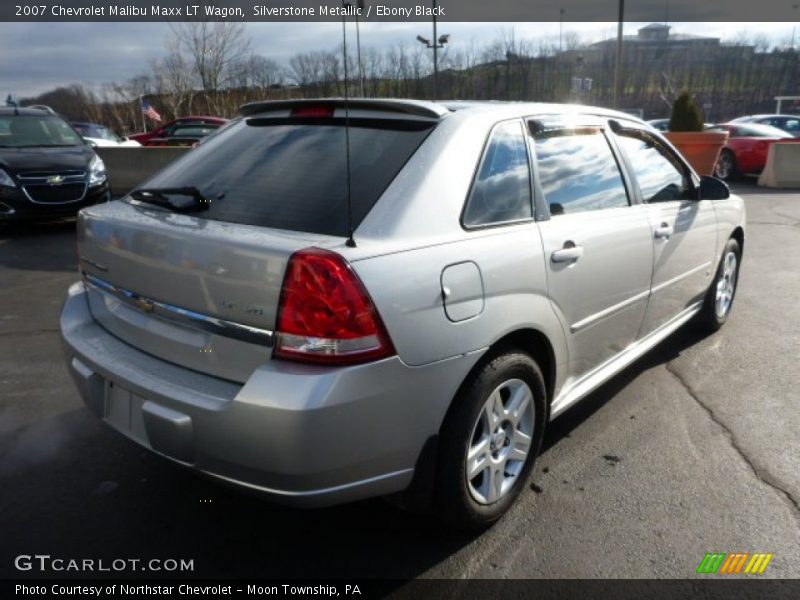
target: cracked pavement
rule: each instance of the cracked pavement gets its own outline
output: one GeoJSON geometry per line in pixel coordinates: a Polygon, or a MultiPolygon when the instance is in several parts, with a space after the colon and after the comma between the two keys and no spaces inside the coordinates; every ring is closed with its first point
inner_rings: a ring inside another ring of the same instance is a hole
{"type": "Polygon", "coordinates": [[[12,557],[21,553],[47,553],[67,557],[194,557],[197,576],[326,577],[546,577],[561,578],[692,577],[705,552],[767,552],[775,554],[764,577],[800,578],[800,394],[797,359],[800,342],[800,276],[800,194],[760,189],[744,182],[735,187],[746,198],[749,222],[741,281],[730,320],[719,333],[705,338],[685,328],[551,424],[530,485],[505,519],[480,536],[448,532],[431,519],[400,513],[379,499],[307,513],[278,507],[196,476],[163,461],[106,428],[84,409],[62,363],[56,318],[67,286],[76,278],[74,240],[71,224],[0,230],[0,476],[1,577],[12,575],[12,557]]]}

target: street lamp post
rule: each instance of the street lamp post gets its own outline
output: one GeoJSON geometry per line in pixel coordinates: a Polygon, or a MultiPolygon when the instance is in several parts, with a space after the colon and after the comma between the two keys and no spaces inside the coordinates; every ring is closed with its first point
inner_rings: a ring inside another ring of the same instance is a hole
{"type": "Polygon", "coordinates": [[[438,70],[438,50],[445,47],[449,40],[449,34],[445,34],[437,37],[437,0],[432,0],[433,8],[433,14],[432,18],[433,24],[433,41],[418,35],[416,39],[430,49],[433,49],[433,65],[434,69],[433,86],[433,100],[437,100],[438,70]]]}
{"type": "MultiPolygon", "coordinates": [[[[365,97],[365,87],[361,49],[360,38],[359,15],[359,11],[363,10],[364,6],[364,0],[356,0],[355,10],[354,8],[356,31],[357,57],[359,80],[360,97],[365,97]]],[[[353,3],[344,1],[342,5],[346,10],[353,9],[353,3]]],[[[343,60],[347,60],[346,52],[343,60]]],[[[346,18],[346,14],[343,17],[343,23],[346,18]]]]}
{"type": "Polygon", "coordinates": [[[621,92],[620,88],[622,76],[621,72],[623,55],[623,34],[624,12],[624,0],[619,0],[617,42],[615,68],[613,99],[613,108],[618,108],[620,100],[621,92]]]}
{"type": "MultiPolygon", "coordinates": [[[[357,44],[357,56],[361,97],[365,97],[365,85],[361,50],[360,37],[359,14],[357,11],[355,17],[357,44]]],[[[356,5],[359,10],[363,10],[364,6],[364,0],[356,0],[356,5]]]]}

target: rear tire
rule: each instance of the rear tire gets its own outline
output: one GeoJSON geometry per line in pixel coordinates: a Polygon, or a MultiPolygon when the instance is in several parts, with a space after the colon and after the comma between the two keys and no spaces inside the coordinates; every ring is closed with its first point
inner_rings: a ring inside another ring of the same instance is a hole
{"type": "Polygon", "coordinates": [[[701,311],[698,315],[698,323],[707,330],[713,332],[721,328],[727,320],[732,308],[738,284],[739,269],[741,262],[741,249],[737,239],[730,238],[723,251],[714,279],[708,289],[701,311]]]}
{"type": "Polygon", "coordinates": [[[495,356],[472,373],[457,396],[441,430],[437,471],[435,504],[439,516],[454,527],[471,530],[482,529],[496,522],[511,506],[526,484],[544,435],[547,405],[544,378],[536,362],[527,354],[511,350],[495,356]]]}

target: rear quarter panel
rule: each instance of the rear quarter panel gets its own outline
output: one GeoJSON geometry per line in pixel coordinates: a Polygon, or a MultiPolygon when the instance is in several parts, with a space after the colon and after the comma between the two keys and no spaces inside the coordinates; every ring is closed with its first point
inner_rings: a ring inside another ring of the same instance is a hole
{"type": "Polygon", "coordinates": [[[567,360],[564,333],[547,297],[545,264],[538,226],[532,222],[477,232],[464,232],[463,240],[378,256],[354,262],[353,266],[367,288],[377,307],[401,359],[409,365],[418,366],[485,349],[507,334],[520,329],[534,329],[546,335],[554,349],[557,367],[565,365],[567,360]],[[474,317],[458,322],[450,321],[445,313],[441,276],[446,267],[468,261],[475,263],[480,270],[484,297],[483,310],[474,317]]]}
{"type": "Polygon", "coordinates": [[[758,138],[738,137],[730,140],[729,145],[734,151],[739,170],[744,173],[749,173],[760,170],[764,165],[765,156],[760,162],[758,153],[754,149],[755,143],[760,140],[758,138]]]}

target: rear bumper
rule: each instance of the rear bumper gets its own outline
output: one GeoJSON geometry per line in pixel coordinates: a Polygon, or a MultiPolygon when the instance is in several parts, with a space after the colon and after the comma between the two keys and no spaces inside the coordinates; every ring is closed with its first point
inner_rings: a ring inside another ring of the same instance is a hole
{"type": "Polygon", "coordinates": [[[107,423],[136,442],[175,461],[221,479],[259,491],[280,502],[300,506],[322,506],[401,491],[411,483],[416,462],[427,439],[437,433],[451,399],[480,354],[467,355],[421,367],[409,367],[396,357],[353,367],[319,367],[272,360],[256,369],[244,386],[202,374],[147,355],[112,336],[91,317],[83,284],[72,285],[60,319],[68,367],[87,406],[107,423]]]}
{"type": "Polygon", "coordinates": [[[0,222],[9,221],[32,221],[75,216],[80,209],[111,200],[107,182],[98,186],[88,189],[84,198],[78,202],[62,203],[34,203],[29,200],[22,191],[17,188],[0,190],[0,222]]]}

